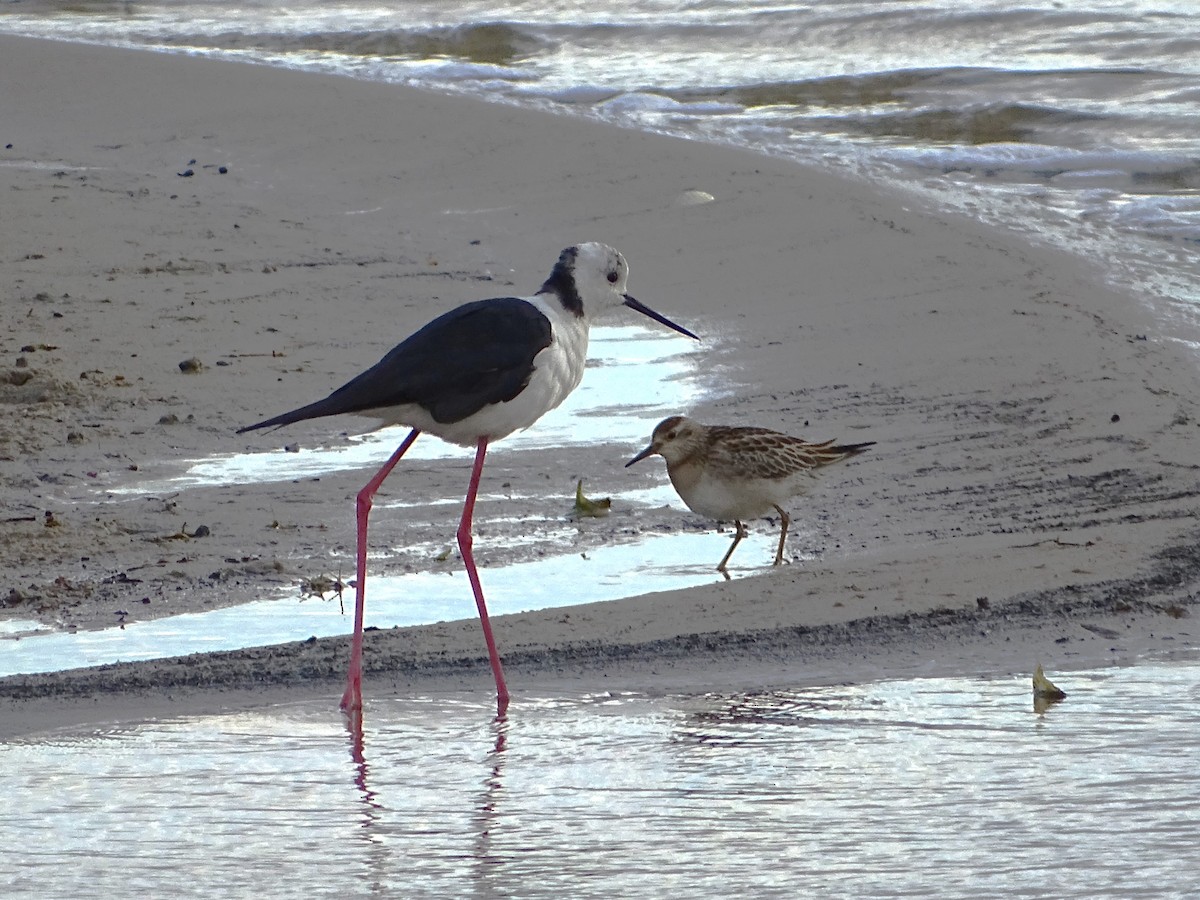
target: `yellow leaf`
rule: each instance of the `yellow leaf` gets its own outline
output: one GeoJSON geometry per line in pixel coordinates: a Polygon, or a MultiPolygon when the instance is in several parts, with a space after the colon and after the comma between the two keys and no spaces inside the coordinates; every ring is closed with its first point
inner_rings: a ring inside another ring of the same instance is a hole
{"type": "Polygon", "coordinates": [[[611,498],[591,499],[585,497],[582,488],[583,482],[581,478],[578,482],[573,513],[579,517],[603,517],[609,514],[611,507],[611,498]]]}

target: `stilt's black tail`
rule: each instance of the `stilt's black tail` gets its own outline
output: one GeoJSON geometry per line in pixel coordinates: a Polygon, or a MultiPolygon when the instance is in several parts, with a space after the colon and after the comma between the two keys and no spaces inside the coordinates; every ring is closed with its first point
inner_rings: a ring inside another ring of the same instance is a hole
{"type": "Polygon", "coordinates": [[[252,431],[277,426],[282,426],[308,419],[316,418],[348,412],[345,403],[331,395],[321,400],[239,429],[236,433],[241,434],[252,431]]]}

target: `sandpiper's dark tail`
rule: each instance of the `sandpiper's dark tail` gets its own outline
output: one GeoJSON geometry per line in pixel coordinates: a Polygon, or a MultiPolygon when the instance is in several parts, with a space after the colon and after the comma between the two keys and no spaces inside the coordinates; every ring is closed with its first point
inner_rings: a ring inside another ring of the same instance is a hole
{"type": "Polygon", "coordinates": [[[860,454],[875,445],[874,441],[851,444],[835,444],[832,440],[821,444],[810,445],[809,450],[817,467],[833,464],[860,454]]]}
{"type": "Polygon", "coordinates": [[[871,441],[853,444],[843,444],[832,447],[831,451],[846,457],[854,456],[864,452],[870,447],[875,446],[876,442],[871,441]]]}

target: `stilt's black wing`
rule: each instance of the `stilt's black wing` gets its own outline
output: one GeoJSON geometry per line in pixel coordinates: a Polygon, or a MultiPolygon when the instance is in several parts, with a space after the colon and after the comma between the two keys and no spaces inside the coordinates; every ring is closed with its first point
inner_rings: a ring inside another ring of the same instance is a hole
{"type": "Polygon", "coordinates": [[[525,388],[533,372],[533,358],[551,343],[551,324],[544,314],[529,302],[519,298],[497,298],[466,304],[439,316],[390,351],[381,361],[324,399],[241,429],[238,433],[330,415],[361,412],[406,404],[417,404],[426,409],[436,421],[446,423],[460,421],[488,405],[513,399],[525,388]]]}

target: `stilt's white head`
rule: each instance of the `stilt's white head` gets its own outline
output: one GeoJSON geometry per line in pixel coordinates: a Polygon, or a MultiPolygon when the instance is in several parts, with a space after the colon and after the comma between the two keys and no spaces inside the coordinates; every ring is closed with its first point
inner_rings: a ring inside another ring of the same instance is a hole
{"type": "Polygon", "coordinates": [[[696,335],[654,311],[626,293],[629,266],[623,255],[608,245],[596,242],[586,242],[564,249],[550,275],[538,293],[554,295],[565,310],[579,317],[594,317],[611,308],[623,305],[635,310],[680,333],[698,340],[696,335]]]}

